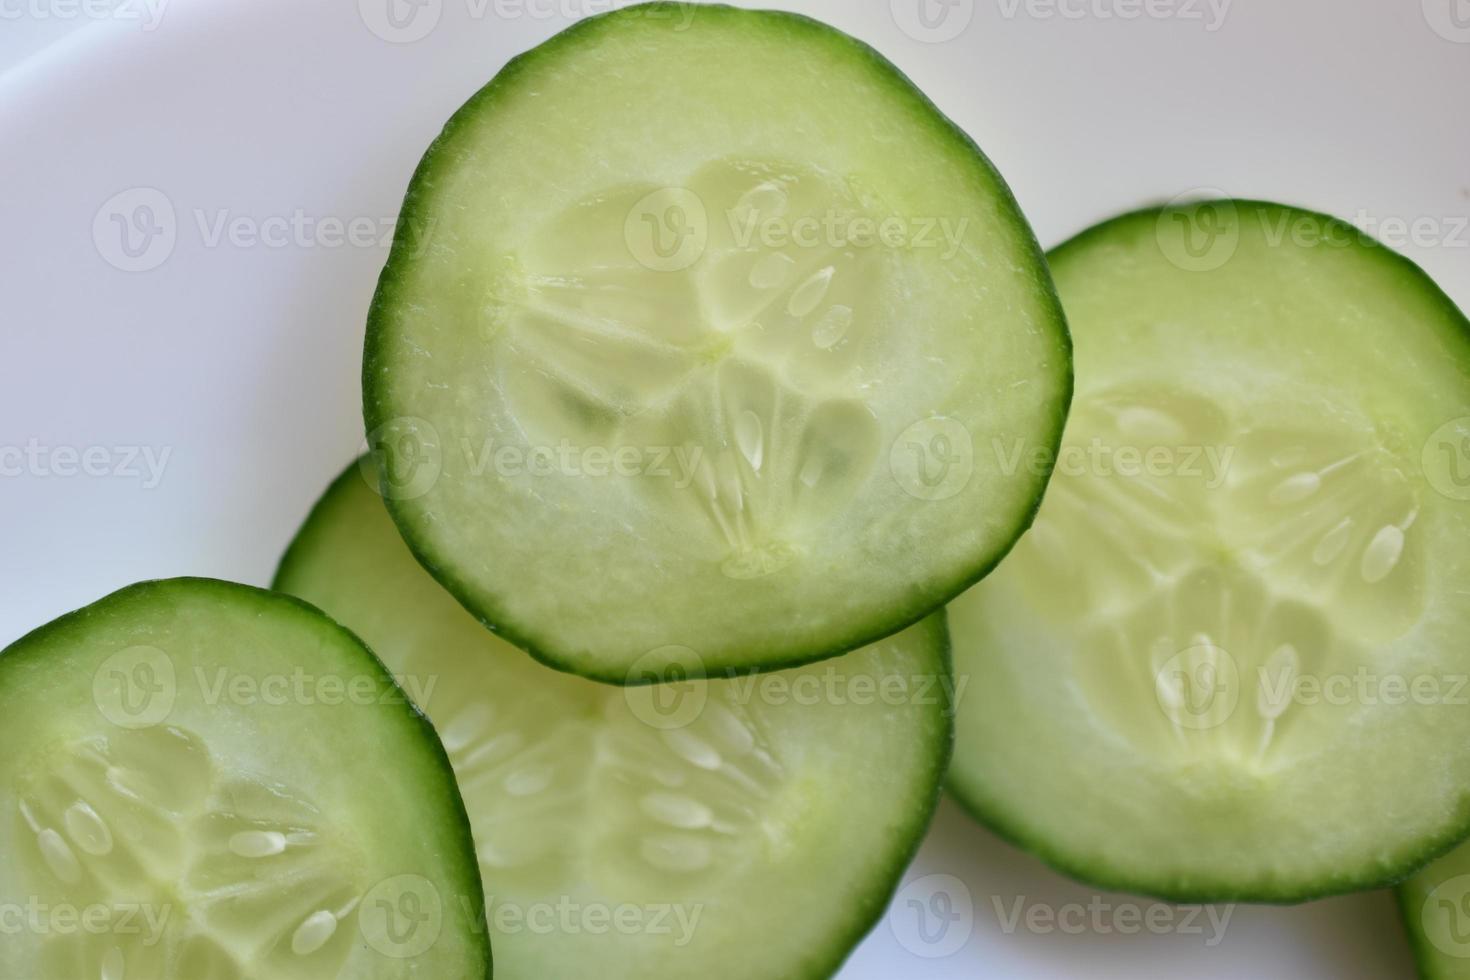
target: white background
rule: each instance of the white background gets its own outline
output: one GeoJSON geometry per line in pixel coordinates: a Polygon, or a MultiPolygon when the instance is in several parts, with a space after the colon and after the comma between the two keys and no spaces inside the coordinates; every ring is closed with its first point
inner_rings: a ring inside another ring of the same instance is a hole
{"type": "MultiPolygon", "coordinates": [[[[32,447],[34,457],[0,477],[0,643],[136,579],[196,573],[264,584],[304,511],[359,445],[358,372],[363,318],[386,247],[288,231],[283,247],[210,241],[216,223],[241,218],[262,229],[270,216],[391,222],[414,163],[446,117],[509,58],[602,4],[592,0],[428,0],[402,32],[387,30],[381,0],[108,0],[117,10],[80,10],[66,0],[0,0],[0,447],[32,447]],[[129,259],[114,223],[162,196],[175,233],[129,259]],[[93,450],[90,474],[67,475],[66,448],[93,450]],[[167,456],[159,481],[124,446],[167,456]]],[[[876,45],[982,144],[1010,182],[1046,246],[1105,216],[1202,187],[1296,203],[1369,223],[1419,221],[1420,243],[1404,246],[1461,304],[1470,305],[1470,2],[1461,0],[1307,0],[1093,0],[954,0],[934,32],[920,29],[913,0],[815,0],[771,4],[814,14],[876,45]]],[[[946,804],[909,880],[940,873],[957,877],[974,906],[936,946],[916,940],[915,887],[859,950],[843,978],[1005,977],[1378,978],[1408,975],[1412,968],[1389,895],[1369,894],[1285,909],[1236,908],[1220,943],[1202,915],[1203,933],[1123,934],[1106,926],[1120,906],[1148,903],[1078,887],[996,840],[946,804]],[[1027,930],[1023,911],[1037,905],[1066,915],[1070,903],[1102,905],[1104,930],[1027,930]],[[1022,925],[1005,929],[1019,900],[1022,925]]]]}

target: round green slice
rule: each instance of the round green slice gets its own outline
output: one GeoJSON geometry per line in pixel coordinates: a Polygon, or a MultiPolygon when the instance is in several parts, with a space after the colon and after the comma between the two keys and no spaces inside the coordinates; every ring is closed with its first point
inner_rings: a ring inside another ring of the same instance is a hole
{"type": "Polygon", "coordinates": [[[950,605],[958,671],[984,677],[960,708],[952,789],[983,820],[1073,875],[1099,884],[1183,900],[1290,901],[1393,882],[1470,830],[1470,644],[1470,323],[1418,268],[1340,221],[1281,205],[1223,200],[1129,214],[1090,230],[1053,252],[1052,265],[1074,334],[1080,383],[1053,481],[1034,525],[999,571],[950,605]]]}
{"type": "Polygon", "coordinates": [[[1071,385],[1068,335],[1039,248],[1003,181],[978,149],[888,62],[856,40],[799,15],[664,2],[588,19],[512,63],[458,112],[422,160],[402,209],[398,235],[370,313],[364,365],[365,418],[393,517],[419,560],[480,620],[553,667],[618,684],[645,653],[676,644],[698,649],[709,668],[773,669],[837,655],[919,621],[998,563],[1035,512],[1046,474],[1004,468],[987,448],[1001,434],[1045,446],[1058,440],[1071,385]]]}
{"type": "MultiPolygon", "coordinates": [[[[882,913],[932,814],[951,746],[949,646],[942,612],[870,647],[818,664],[781,672],[650,686],[611,687],[541,666],[483,628],[415,563],[374,492],[353,467],[322,498],[283,561],[277,587],[320,604],[365,637],[418,698],[444,739],[470,811],[500,976],[513,980],[588,977],[629,980],[816,978],[829,976],[882,913]]],[[[697,674],[697,652],[684,649],[676,657],[685,674],[697,674]]]]}
{"type": "Polygon", "coordinates": [[[361,642],[325,616],[293,598],[212,580],[180,579],[134,585],[37,630],[0,653],[0,905],[5,910],[0,976],[38,980],[406,980],[411,977],[487,978],[492,974],[484,905],[466,814],[444,751],[432,729],[361,642]]]}

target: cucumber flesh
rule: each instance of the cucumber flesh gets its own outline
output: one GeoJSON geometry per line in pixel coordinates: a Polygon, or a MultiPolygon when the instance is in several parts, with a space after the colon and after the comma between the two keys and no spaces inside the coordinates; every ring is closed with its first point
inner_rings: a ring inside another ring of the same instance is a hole
{"type": "Polygon", "coordinates": [[[371,310],[364,364],[365,417],[393,516],[420,561],[477,617],[551,666],[618,684],[653,650],[690,646],[709,668],[774,669],[840,654],[922,619],[994,566],[1032,517],[1046,474],[1003,470],[983,447],[1002,432],[1044,446],[1058,439],[1071,382],[1067,333],[1039,249],[1004,183],[977,149],[889,63],[855,40],[798,15],[705,5],[653,4],[586,20],[511,64],[457,114],[423,159],[401,212],[400,231],[371,310]]]}
{"type": "Polygon", "coordinates": [[[182,579],[132,586],[26,636],[0,654],[0,740],[6,747],[0,762],[0,901],[25,920],[0,943],[0,975],[35,980],[326,980],[404,980],[412,976],[488,978],[492,970],[482,894],[463,805],[437,736],[361,642],[315,610],[294,599],[217,581],[182,579]]]}
{"type": "Polygon", "coordinates": [[[579,977],[650,980],[714,976],[731,979],[828,977],[883,911],[932,814],[952,740],[947,639],[942,613],[870,647],[827,662],[781,673],[636,687],[607,686],[545,668],[481,627],[414,562],[374,491],[354,466],[327,491],[284,558],[276,587],[319,604],[367,639],[390,666],[426,695],[424,708],[440,730],[466,797],[485,883],[499,975],[510,978],[579,977]]]}
{"type": "Polygon", "coordinates": [[[1470,494],[1448,477],[1442,454],[1470,444],[1470,324],[1415,266],[1333,219],[1263,202],[1221,201],[1128,215],[1093,229],[1052,253],[1053,269],[1073,327],[1081,381],[1055,478],[1033,528],[998,572],[950,605],[958,671],[986,677],[961,706],[951,787],[982,819],[1079,878],[1185,901],[1295,901],[1395,881],[1470,830],[1470,714],[1463,706],[1470,665],[1470,494]]]}

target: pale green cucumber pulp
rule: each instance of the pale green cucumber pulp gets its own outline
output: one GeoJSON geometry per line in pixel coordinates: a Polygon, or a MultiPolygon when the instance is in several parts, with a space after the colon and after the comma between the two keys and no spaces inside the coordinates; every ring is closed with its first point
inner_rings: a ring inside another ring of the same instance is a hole
{"type": "Polygon", "coordinates": [[[1071,383],[1068,335],[1040,252],[1007,187],[978,149],[890,64],[858,41],[801,16],[711,5],[650,4],[587,20],[511,63],[451,120],[414,175],[371,313],[364,361],[365,418],[394,520],[420,561],[477,617],[551,666],[618,684],[645,654],[672,645],[693,647],[710,668],[773,669],[837,655],[919,621],[993,567],[1033,516],[1046,474],[1004,470],[983,447],[1002,436],[1045,446],[1058,440],[1071,383]]]}
{"type": "Polygon", "coordinates": [[[816,978],[829,976],[881,914],[930,819],[949,754],[952,726],[947,636],[942,612],[870,647],[818,664],[776,673],[648,686],[609,686],[546,668],[483,628],[415,563],[374,491],[355,466],[337,481],[315,509],[283,561],[276,587],[320,605],[364,637],[420,701],[443,737],[469,810],[485,888],[498,974],[511,980],[593,976],[619,980],[816,978]]]}
{"type": "Polygon", "coordinates": [[[5,915],[0,976],[42,980],[403,980],[420,977],[488,979],[491,965],[482,894],[464,806],[437,735],[361,642],[316,610],[288,597],[212,580],[180,579],[132,586],[29,634],[0,654],[0,743],[0,903],[5,915]]]}
{"type": "Polygon", "coordinates": [[[957,671],[983,677],[960,707],[951,788],[983,821],[1072,874],[1095,883],[1183,900],[1291,901],[1394,882],[1470,830],[1470,645],[1470,330],[1464,317],[1420,269],[1341,222],[1278,204],[1219,201],[1130,214],[1092,229],[1051,253],[1052,268],[1075,336],[1079,386],[1055,474],[1034,526],[999,570],[950,605],[957,671]]]}

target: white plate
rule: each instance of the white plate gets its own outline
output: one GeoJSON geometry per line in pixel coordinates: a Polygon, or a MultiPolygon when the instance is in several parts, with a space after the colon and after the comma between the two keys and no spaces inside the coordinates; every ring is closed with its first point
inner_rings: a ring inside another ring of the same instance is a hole
{"type": "MultiPolygon", "coordinates": [[[[134,579],[196,573],[263,584],[307,507],[359,445],[358,381],[361,329],[393,216],[413,165],[446,116],[509,58],[607,0],[390,0],[331,0],[105,0],[0,0],[0,527],[0,644],[134,579]]],[[[812,0],[790,4],[867,39],[905,70],[994,157],[1048,246],[1108,214],[1201,187],[1295,202],[1358,219],[1382,232],[1418,220],[1418,237],[1404,246],[1463,305],[1470,307],[1470,135],[1463,98],[1470,89],[1470,5],[1464,0],[1290,4],[1261,0],[812,0]]],[[[844,979],[912,977],[1362,977],[1406,976],[1411,967],[1389,897],[1378,893],[1287,909],[1236,908],[1218,943],[1211,922],[1074,885],[997,841],[947,804],[895,907],[842,973],[844,979]]]]}

